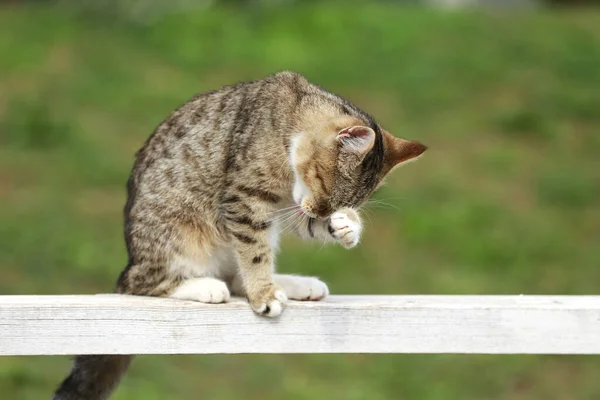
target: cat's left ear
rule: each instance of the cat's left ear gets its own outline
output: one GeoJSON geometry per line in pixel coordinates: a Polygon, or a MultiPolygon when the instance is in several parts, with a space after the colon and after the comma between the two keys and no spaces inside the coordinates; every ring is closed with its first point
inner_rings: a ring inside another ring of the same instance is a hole
{"type": "Polygon", "coordinates": [[[400,164],[417,158],[423,154],[427,149],[427,147],[421,143],[400,138],[392,135],[383,129],[383,137],[385,145],[385,162],[388,171],[400,164]]]}
{"type": "Polygon", "coordinates": [[[344,129],[337,133],[337,141],[339,142],[341,151],[358,156],[358,158],[362,160],[367,153],[373,148],[375,141],[375,133],[371,128],[364,126],[353,126],[344,129]]]}

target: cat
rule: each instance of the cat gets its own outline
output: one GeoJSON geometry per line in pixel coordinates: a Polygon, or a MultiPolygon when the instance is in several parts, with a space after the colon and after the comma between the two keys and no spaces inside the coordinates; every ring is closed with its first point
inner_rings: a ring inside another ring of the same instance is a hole
{"type": "MultiPolygon", "coordinates": [[[[287,300],[321,300],[329,294],[328,286],[318,278],[275,274],[274,261],[281,230],[292,230],[303,238],[336,242],[349,249],[359,242],[362,226],[358,210],[382,183],[386,174],[402,163],[419,157],[427,148],[421,143],[395,137],[386,131],[368,114],[350,102],[315,85],[299,74],[286,71],[256,81],[241,83],[195,96],[163,121],[139,151],[128,184],[128,196],[124,212],[128,264],[118,279],[117,292],[126,294],[166,297],[210,303],[227,302],[231,295],[246,296],[253,311],[267,317],[278,317],[287,300]]],[[[53,400],[81,399],[96,400],[108,398],[133,358],[128,355],[76,356],[72,370],[54,395],[53,400]]]]}

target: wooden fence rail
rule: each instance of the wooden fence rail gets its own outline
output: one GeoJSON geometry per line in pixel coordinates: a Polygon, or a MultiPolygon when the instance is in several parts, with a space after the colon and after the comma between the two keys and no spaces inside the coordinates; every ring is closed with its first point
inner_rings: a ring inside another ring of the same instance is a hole
{"type": "Polygon", "coordinates": [[[600,296],[332,296],[323,302],[290,302],[279,319],[268,319],[255,316],[243,299],[234,299],[229,304],[209,305],[186,301],[119,295],[76,295],[72,296],[0,296],[0,355],[133,354],[280,353],[427,353],[548,354],[600,354],[600,296]]]}

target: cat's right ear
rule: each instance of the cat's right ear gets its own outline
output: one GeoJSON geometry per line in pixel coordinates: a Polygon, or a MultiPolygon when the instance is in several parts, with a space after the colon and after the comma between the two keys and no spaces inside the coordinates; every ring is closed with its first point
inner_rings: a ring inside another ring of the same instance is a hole
{"type": "Polygon", "coordinates": [[[353,126],[341,130],[337,135],[337,139],[339,143],[341,151],[349,154],[353,154],[357,156],[361,159],[373,148],[375,141],[375,133],[371,128],[363,126],[353,126]]]}

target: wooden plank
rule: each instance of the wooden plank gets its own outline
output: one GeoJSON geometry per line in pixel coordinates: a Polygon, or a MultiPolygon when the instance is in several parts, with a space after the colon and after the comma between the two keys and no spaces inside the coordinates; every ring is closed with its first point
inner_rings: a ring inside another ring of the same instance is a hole
{"type": "Polygon", "coordinates": [[[300,353],[421,353],[554,354],[600,354],[600,296],[332,296],[323,302],[290,302],[279,319],[268,319],[255,316],[243,299],[233,299],[229,304],[211,305],[179,300],[115,295],[89,295],[85,296],[0,296],[0,355],[115,354],[300,353]]]}

